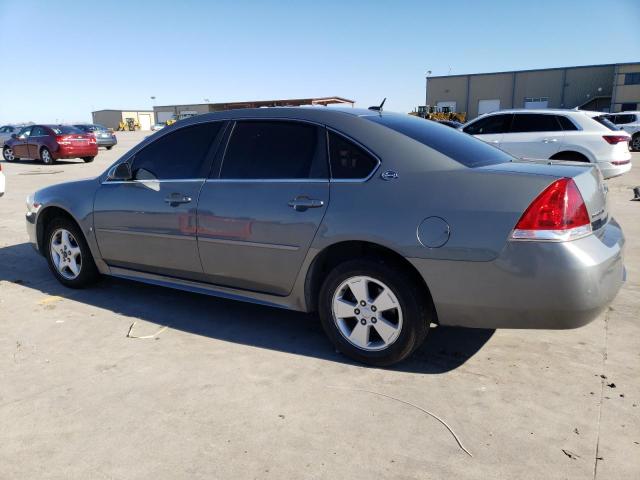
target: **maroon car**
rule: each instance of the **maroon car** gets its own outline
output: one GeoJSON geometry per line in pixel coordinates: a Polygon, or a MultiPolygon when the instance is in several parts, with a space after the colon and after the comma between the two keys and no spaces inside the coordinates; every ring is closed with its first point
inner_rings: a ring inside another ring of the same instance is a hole
{"type": "Polygon", "coordinates": [[[98,148],[95,136],[88,134],[73,126],[61,125],[33,125],[22,128],[17,134],[13,134],[10,139],[6,140],[3,147],[3,158],[9,162],[24,159],[31,159],[40,160],[46,164],[53,164],[57,159],[81,158],[86,162],[92,162],[98,153],[98,148]]]}

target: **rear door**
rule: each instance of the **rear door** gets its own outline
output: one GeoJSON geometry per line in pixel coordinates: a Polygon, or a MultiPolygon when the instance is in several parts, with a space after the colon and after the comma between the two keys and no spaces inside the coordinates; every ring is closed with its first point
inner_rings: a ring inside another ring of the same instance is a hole
{"type": "Polygon", "coordinates": [[[130,181],[105,181],[97,191],[94,203],[94,220],[95,232],[102,257],[109,265],[188,279],[199,279],[202,273],[196,239],[196,211],[199,192],[210,169],[212,152],[221,133],[223,122],[209,122],[186,126],[162,136],[137,153],[131,161],[134,179],[130,181]]]}
{"type": "Polygon", "coordinates": [[[502,136],[501,148],[511,154],[519,158],[546,159],[561,151],[564,137],[562,128],[555,115],[539,113],[515,113],[513,119],[510,130],[502,136]]]}
{"type": "Polygon", "coordinates": [[[480,118],[474,122],[469,124],[463,128],[464,132],[472,135],[494,146],[499,147],[501,143],[504,134],[509,128],[512,116],[512,114],[500,114],[490,115],[480,118]]]}
{"type": "Polygon", "coordinates": [[[326,211],[329,200],[329,188],[325,128],[297,121],[246,120],[236,122],[232,129],[225,153],[214,177],[206,182],[202,190],[198,206],[198,246],[206,280],[219,285],[286,296],[291,290],[306,254],[326,211]]]}

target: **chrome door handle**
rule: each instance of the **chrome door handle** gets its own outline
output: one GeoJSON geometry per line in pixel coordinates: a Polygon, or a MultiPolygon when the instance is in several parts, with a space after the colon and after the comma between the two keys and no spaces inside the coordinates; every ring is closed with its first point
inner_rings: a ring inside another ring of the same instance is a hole
{"type": "Polygon", "coordinates": [[[171,204],[171,206],[175,206],[179,204],[184,204],[192,202],[192,198],[186,195],[178,193],[172,193],[164,199],[165,202],[171,204]]]}
{"type": "Polygon", "coordinates": [[[556,138],[546,138],[541,141],[544,143],[554,143],[558,141],[556,138]]]}
{"type": "Polygon", "coordinates": [[[304,196],[299,196],[288,202],[288,205],[297,211],[305,211],[310,208],[319,208],[324,206],[324,200],[314,199],[304,196]]]}
{"type": "Polygon", "coordinates": [[[500,142],[497,140],[492,140],[488,143],[494,144],[498,144],[500,142]]]}

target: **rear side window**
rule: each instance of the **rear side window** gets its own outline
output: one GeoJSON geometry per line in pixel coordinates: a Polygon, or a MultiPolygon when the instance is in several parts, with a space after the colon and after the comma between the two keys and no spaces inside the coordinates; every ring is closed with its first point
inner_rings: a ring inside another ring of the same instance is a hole
{"type": "Polygon", "coordinates": [[[368,177],[378,165],[378,161],[364,150],[352,142],[340,135],[330,131],[328,132],[330,161],[331,167],[331,174],[333,179],[363,179],[368,177]]]}
{"type": "Polygon", "coordinates": [[[609,118],[605,115],[599,115],[601,116],[596,116],[592,117],[595,121],[606,127],[610,130],[616,131],[621,130],[621,128],[616,126],[617,125],[613,123],[610,118],[609,118]]]}
{"type": "Polygon", "coordinates": [[[562,130],[560,124],[559,124],[555,115],[539,114],[515,114],[510,132],[511,133],[540,132],[545,132],[558,131],[562,130]]]}
{"type": "MultiPolygon", "coordinates": [[[[512,161],[514,157],[480,140],[451,128],[420,118],[408,115],[378,115],[376,116],[367,116],[363,118],[383,125],[425,145],[434,150],[467,167],[478,167],[512,161]]],[[[511,115],[502,115],[507,118],[511,115]]]]}
{"type": "Polygon", "coordinates": [[[464,132],[471,135],[494,134],[500,134],[508,131],[512,115],[510,114],[500,114],[496,115],[492,115],[478,120],[467,126],[463,130],[464,132]]]}
{"type": "Polygon", "coordinates": [[[31,135],[32,137],[37,136],[44,136],[48,135],[48,133],[45,128],[38,126],[37,126],[33,128],[31,135]]]}
{"type": "Polygon", "coordinates": [[[556,116],[556,119],[558,123],[559,123],[563,131],[573,131],[578,130],[578,129],[574,123],[568,118],[563,116],[556,116]]]}
{"type": "Polygon", "coordinates": [[[304,123],[281,121],[239,121],[234,127],[221,168],[220,178],[227,179],[290,179],[327,178],[326,154],[321,146],[321,130],[316,126],[304,123]]]}
{"type": "Polygon", "coordinates": [[[150,179],[178,180],[202,178],[206,176],[208,164],[205,160],[209,147],[221,128],[221,122],[212,122],[185,127],[162,137],[148,145],[136,154],[132,166],[134,177],[139,180],[150,179]]]}
{"type": "Polygon", "coordinates": [[[625,124],[632,123],[636,121],[635,115],[631,114],[619,114],[614,117],[609,117],[609,120],[613,121],[616,124],[625,124]]]}

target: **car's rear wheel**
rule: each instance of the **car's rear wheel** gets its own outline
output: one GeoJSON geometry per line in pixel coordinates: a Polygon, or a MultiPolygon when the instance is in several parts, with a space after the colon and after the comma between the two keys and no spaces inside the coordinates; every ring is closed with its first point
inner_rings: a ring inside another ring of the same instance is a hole
{"type": "Polygon", "coordinates": [[[632,138],[631,142],[630,143],[631,150],[636,152],[640,151],[640,133],[636,133],[632,138]]]}
{"type": "Polygon", "coordinates": [[[326,278],[319,294],[319,313],[324,330],[336,348],[341,352],[357,361],[376,366],[388,366],[401,361],[407,357],[424,342],[430,324],[432,308],[424,293],[412,278],[401,269],[372,259],[360,259],[346,262],[337,266],[326,278]]]}
{"type": "Polygon", "coordinates": [[[46,230],[46,237],[45,252],[50,269],[61,283],[68,287],[75,288],[83,288],[91,284],[98,278],[99,274],[92,257],[90,250],[82,233],[75,223],[66,217],[56,217],[48,224],[46,230]]]}
{"type": "Polygon", "coordinates": [[[95,158],[95,156],[91,156],[87,157],[82,157],[82,158],[85,163],[89,163],[93,161],[95,158]]]}
{"type": "Polygon", "coordinates": [[[3,157],[5,161],[10,162],[16,161],[20,159],[15,156],[15,155],[11,147],[5,146],[3,149],[3,157]]]}
{"type": "Polygon", "coordinates": [[[110,150],[114,147],[112,146],[108,146],[107,145],[106,150],[110,150]]]}
{"type": "Polygon", "coordinates": [[[44,164],[50,165],[54,163],[55,161],[51,153],[48,148],[44,147],[41,150],[40,156],[41,160],[44,164]]]}

